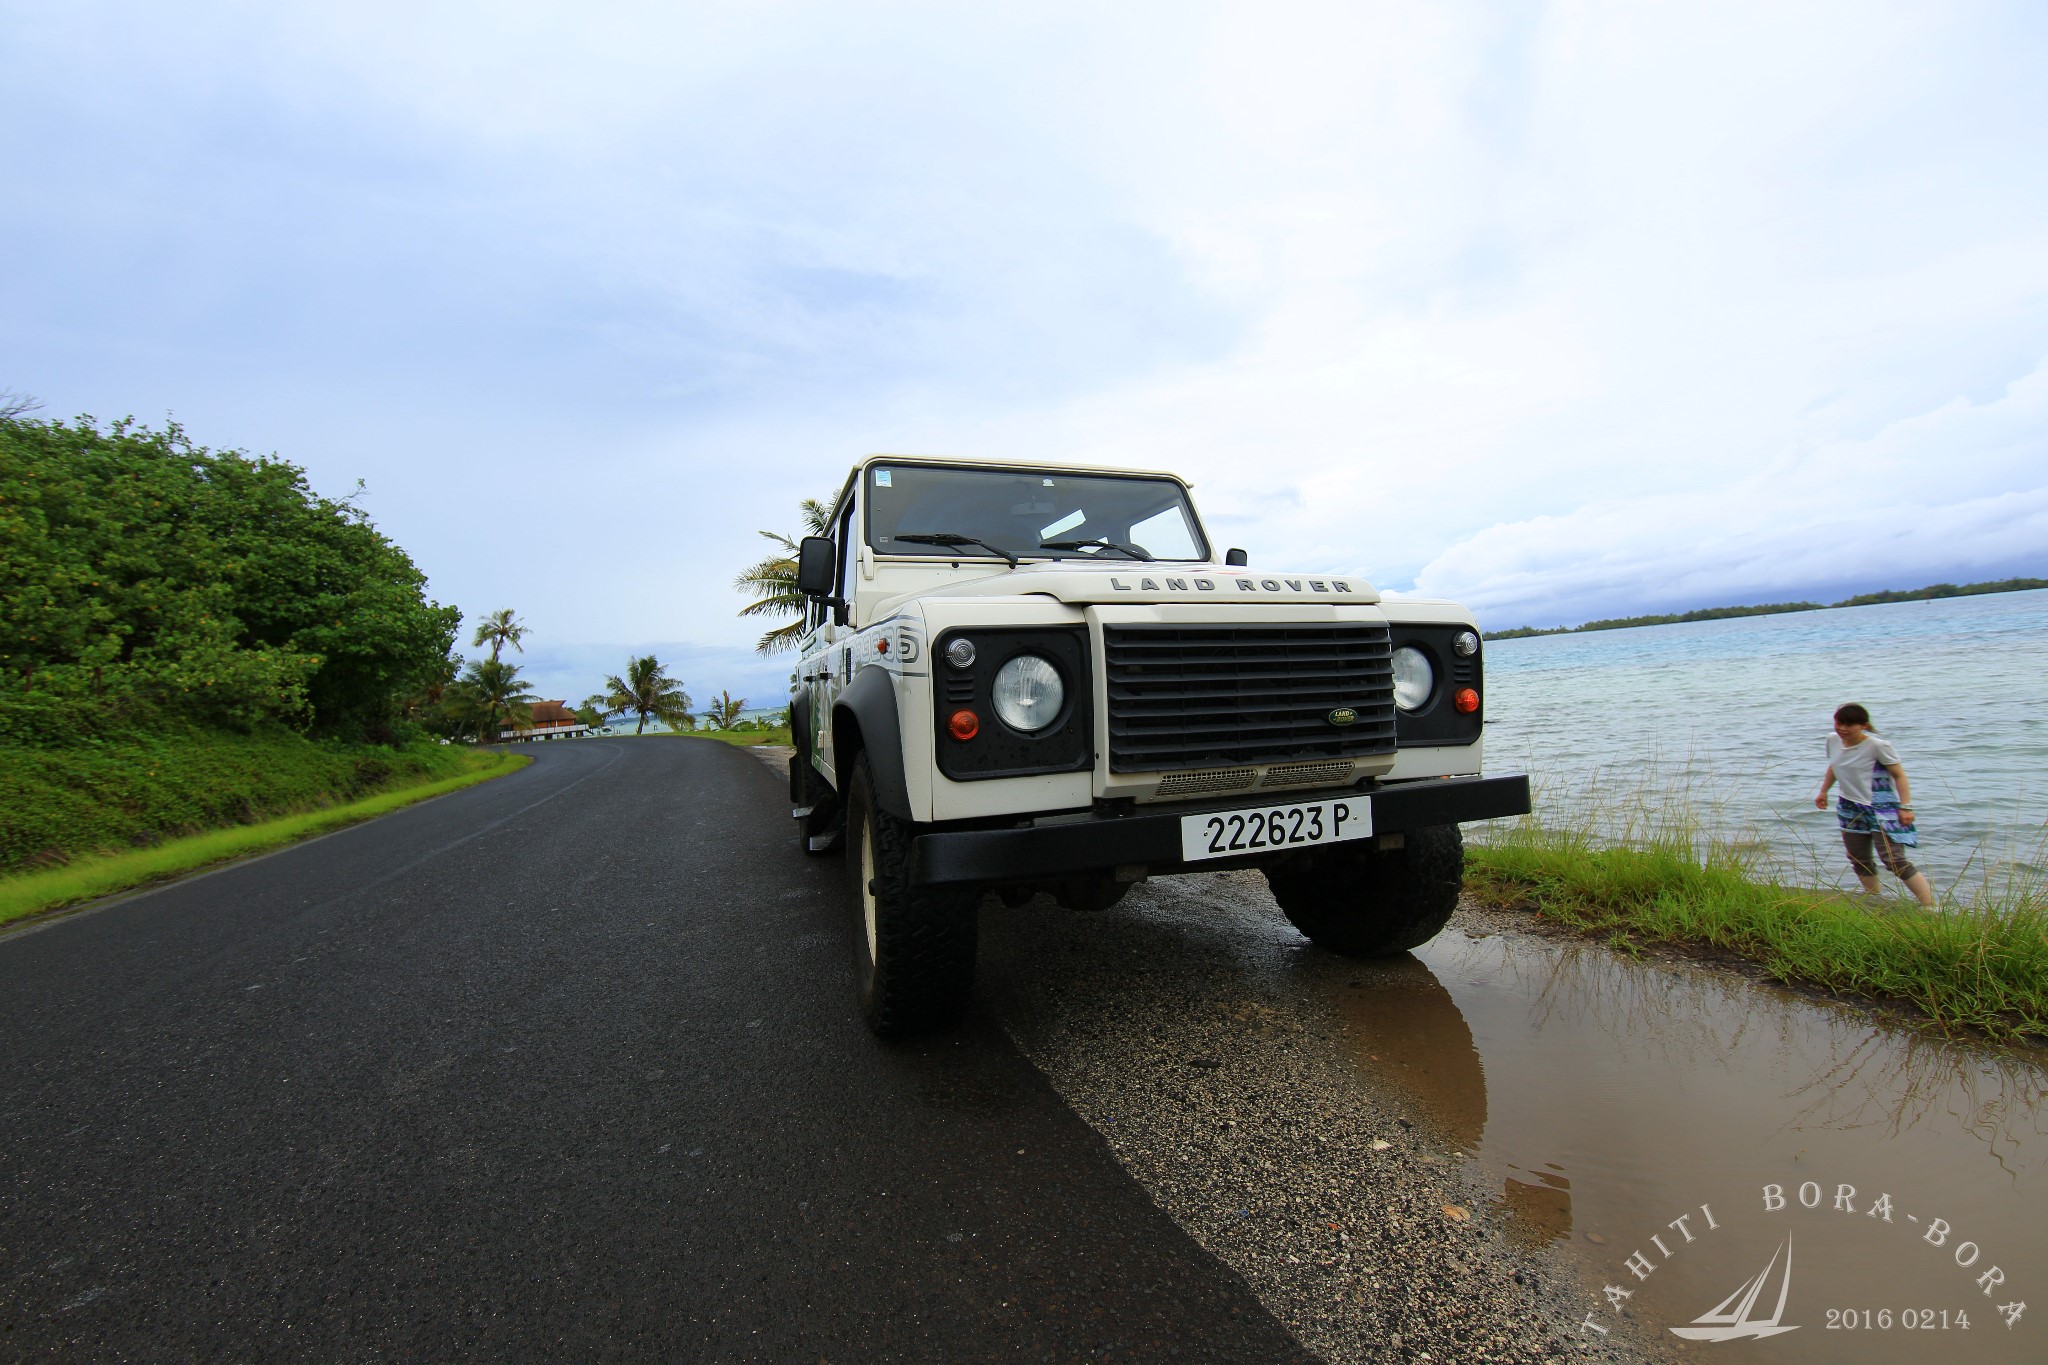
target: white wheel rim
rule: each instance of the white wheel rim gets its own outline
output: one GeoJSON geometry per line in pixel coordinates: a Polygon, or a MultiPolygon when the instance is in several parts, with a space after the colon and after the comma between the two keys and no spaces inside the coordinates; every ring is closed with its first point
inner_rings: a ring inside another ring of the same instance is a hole
{"type": "Polygon", "coordinates": [[[871,826],[867,821],[862,821],[859,872],[866,938],[870,964],[876,962],[877,942],[877,901],[873,889],[874,874],[873,865],[873,844],[871,826]]]}

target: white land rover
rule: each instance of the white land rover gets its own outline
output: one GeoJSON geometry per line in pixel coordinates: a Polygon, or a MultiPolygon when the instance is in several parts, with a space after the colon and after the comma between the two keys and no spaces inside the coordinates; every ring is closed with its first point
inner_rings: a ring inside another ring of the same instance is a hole
{"type": "Polygon", "coordinates": [[[1453,913],[1463,872],[1459,823],[1529,811],[1526,777],[1480,777],[1483,715],[1482,644],[1471,614],[1445,601],[1385,601],[1364,579],[1250,568],[1242,550],[1215,555],[1181,479],[1144,471],[876,455],[855,468],[839,498],[833,532],[801,543],[798,583],[811,604],[792,710],[791,792],[800,846],[810,854],[845,852],[858,923],[854,935],[860,1005],[870,1026],[884,1035],[930,1028],[955,1018],[972,990],[979,904],[990,890],[1014,906],[1042,890],[1073,909],[1103,909],[1150,874],[1258,866],[1288,919],[1317,945],[1352,956],[1399,952],[1432,938],[1453,913]]]}

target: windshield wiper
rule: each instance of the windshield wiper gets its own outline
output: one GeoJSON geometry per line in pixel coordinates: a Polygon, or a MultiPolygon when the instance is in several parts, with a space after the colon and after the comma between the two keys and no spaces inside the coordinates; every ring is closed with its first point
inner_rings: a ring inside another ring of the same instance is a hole
{"type": "Polygon", "coordinates": [[[930,545],[952,548],[969,545],[981,547],[1005,560],[1011,568],[1017,568],[1020,563],[1018,557],[1008,551],[979,538],[955,533],[944,532],[936,533],[897,534],[887,538],[898,542],[930,545]]]}
{"type": "Polygon", "coordinates": [[[1132,559],[1150,562],[1154,557],[1138,548],[1121,543],[1103,539],[1048,541],[1041,542],[1039,548],[1055,550],[1079,550],[1092,547],[1098,547],[1120,552],[1132,559]]]}

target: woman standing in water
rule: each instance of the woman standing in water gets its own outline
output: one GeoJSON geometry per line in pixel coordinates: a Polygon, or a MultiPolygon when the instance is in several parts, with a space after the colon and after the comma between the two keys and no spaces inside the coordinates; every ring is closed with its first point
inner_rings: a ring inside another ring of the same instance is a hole
{"type": "Polygon", "coordinates": [[[1902,880],[1923,907],[1932,907],[1935,899],[1926,877],[1913,866],[1901,849],[1918,845],[1910,785],[1895,748],[1873,730],[1867,708],[1850,702],[1834,712],[1834,734],[1826,741],[1829,766],[1814,805],[1825,810],[1829,790],[1840,782],[1837,816],[1848,857],[1866,894],[1876,894],[1880,889],[1873,846],[1887,868],[1902,880]]]}

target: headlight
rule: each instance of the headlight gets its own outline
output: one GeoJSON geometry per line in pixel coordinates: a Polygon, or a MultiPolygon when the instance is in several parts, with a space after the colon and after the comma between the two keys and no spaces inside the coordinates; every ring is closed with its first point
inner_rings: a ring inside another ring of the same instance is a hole
{"type": "Polygon", "coordinates": [[[1036,732],[1051,724],[1061,711],[1064,701],[1064,687],[1056,668],[1040,655],[1026,653],[1009,660],[997,671],[992,688],[992,706],[1004,723],[1019,731],[1036,732]]]}
{"type": "Polygon", "coordinates": [[[1433,669],[1426,655],[1414,646],[1405,646],[1393,652],[1392,661],[1394,698],[1398,707],[1405,711],[1415,711],[1427,703],[1434,691],[1435,682],[1433,669]]]}

